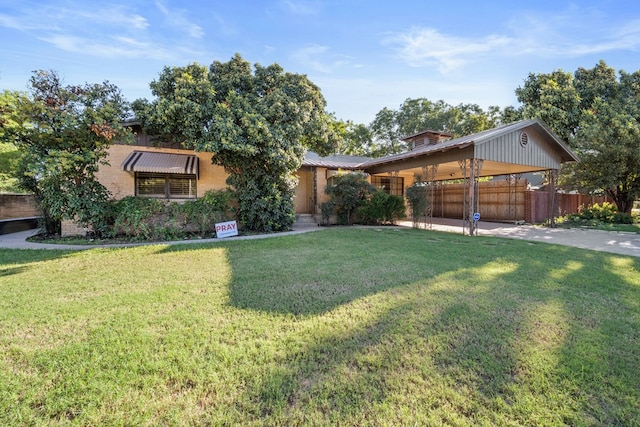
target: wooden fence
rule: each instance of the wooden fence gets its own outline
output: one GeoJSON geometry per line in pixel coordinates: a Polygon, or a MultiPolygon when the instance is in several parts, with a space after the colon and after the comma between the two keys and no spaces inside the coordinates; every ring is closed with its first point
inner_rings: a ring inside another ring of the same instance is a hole
{"type": "MultiPolygon", "coordinates": [[[[478,194],[479,202],[479,211],[482,220],[498,222],[514,222],[541,223],[546,221],[549,216],[549,195],[547,191],[527,190],[528,182],[524,179],[514,182],[506,180],[480,182],[478,194]]],[[[432,202],[433,216],[447,218],[462,218],[465,199],[465,189],[463,184],[449,184],[426,187],[427,194],[432,202]]],[[[595,196],[575,194],[556,193],[557,216],[578,212],[580,207],[584,205],[590,205],[607,201],[606,196],[595,196]]]]}

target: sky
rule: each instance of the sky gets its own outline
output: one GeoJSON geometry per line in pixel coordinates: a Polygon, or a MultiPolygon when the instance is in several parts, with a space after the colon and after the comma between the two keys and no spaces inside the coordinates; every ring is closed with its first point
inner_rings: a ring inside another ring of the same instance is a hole
{"type": "Polygon", "coordinates": [[[319,86],[327,102],[327,111],[341,119],[369,125],[384,107],[397,110],[406,99],[425,98],[454,105],[462,103],[504,107],[518,105],[514,90],[523,84],[530,73],[547,73],[557,70],[573,72],[580,68],[593,68],[601,59],[614,69],[630,72],[640,70],[640,3],[636,0],[565,1],[561,0],[512,1],[344,0],[107,0],[0,0],[0,90],[27,91],[32,70],[55,70],[66,84],[100,83],[107,81],[118,86],[127,100],[153,99],[149,86],[166,66],[209,65],[214,61],[227,62],[237,53],[252,64],[278,64],[288,72],[303,74],[319,86]]]}

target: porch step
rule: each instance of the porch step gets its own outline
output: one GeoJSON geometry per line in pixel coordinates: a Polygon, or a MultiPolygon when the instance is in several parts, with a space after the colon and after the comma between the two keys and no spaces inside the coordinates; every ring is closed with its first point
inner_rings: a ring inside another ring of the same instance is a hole
{"type": "Polygon", "coordinates": [[[310,214],[296,214],[296,221],[293,226],[296,227],[307,227],[316,226],[319,224],[318,223],[314,215],[310,214]]]}

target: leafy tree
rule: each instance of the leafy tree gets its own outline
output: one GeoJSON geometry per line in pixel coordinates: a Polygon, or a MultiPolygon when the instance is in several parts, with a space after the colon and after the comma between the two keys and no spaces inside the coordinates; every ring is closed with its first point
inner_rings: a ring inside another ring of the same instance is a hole
{"type": "Polygon", "coordinates": [[[276,63],[266,67],[256,64],[253,68],[237,54],[227,63],[215,61],[209,68],[195,64],[184,67],[165,68],[158,79],[150,84],[155,101],[138,100],[134,104],[135,113],[150,133],[183,142],[185,147],[213,153],[212,162],[224,167],[229,174],[227,182],[236,190],[239,219],[247,229],[261,231],[277,231],[289,228],[295,219],[293,199],[296,182],[295,172],[302,164],[307,147],[321,154],[330,154],[337,145],[337,137],[331,117],[325,112],[325,101],[319,89],[303,75],[287,73],[276,63]]]}
{"type": "Polygon", "coordinates": [[[630,74],[621,70],[618,77],[616,71],[601,61],[592,69],[579,68],[574,74],[558,71],[547,74],[530,74],[524,85],[516,90],[518,100],[524,104],[522,111],[525,118],[539,117],[549,125],[553,131],[566,140],[580,158],[580,162],[563,168],[562,180],[564,184],[588,191],[604,191],[614,200],[619,212],[630,213],[634,202],[640,195],[640,70],[630,74]]]}
{"type": "Polygon", "coordinates": [[[106,164],[107,150],[113,139],[125,140],[131,133],[122,124],[127,117],[128,107],[116,86],[108,83],[65,86],[54,71],[36,71],[30,79],[30,97],[19,97],[17,103],[10,108],[12,126],[6,128],[3,137],[4,141],[14,143],[21,152],[18,171],[21,186],[35,194],[45,217],[46,232],[57,232],[62,219],[75,219],[82,225],[95,227],[100,233],[100,225],[96,221],[103,217],[109,195],[107,190],[94,178],[100,164],[106,164]]]}
{"type": "Polygon", "coordinates": [[[7,135],[18,125],[15,121],[15,113],[17,105],[24,99],[25,94],[5,90],[0,93],[0,141],[9,141],[7,142],[0,142],[0,192],[16,192],[20,191],[19,183],[16,177],[19,154],[18,149],[14,143],[7,135]]]}
{"type": "Polygon", "coordinates": [[[340,224],[351,224],[353,214],[357,209],[365,204],[377,190],[376,187],[369,183],[365,174],[359,173],[346,173],[335,178],[335,183],[327,185],[324,192],[330,196],[330,202],[328,202],[328,206],[335,210],[340,224]]]}
{"type": "Polygon", "coordinates": [[[334,128],[341,141],[336,151],[337,154],[360,156],[371,156],[374,148],[373,145],[373,135],[370,129],[365,124],[357,124],[349,120],[350,121],[336,121],[334,128]]]}
{"type": "Polygon", "coordinates": [[[495,127],[500,121],[500,111],[498,107],[491,107],[486,111],[476,104],[460,104],[456,106],[452,106],[441,100],[433,102],[425,98],[407,99],[397,111],[385,108],[378,113],[370,127],[373,134],[374,148],[371,153],[375,157],[398,153],[404,151],[408,148],[400,138],[428,129],[449,133],[456,137],[478,132],[495,127]]]}

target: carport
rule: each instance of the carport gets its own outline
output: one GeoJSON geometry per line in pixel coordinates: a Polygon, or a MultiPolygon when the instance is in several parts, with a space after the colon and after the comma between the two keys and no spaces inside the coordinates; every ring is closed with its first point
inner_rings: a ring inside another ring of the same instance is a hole
{"type": "Polygon", "coordinates": [[[444,135],[433,131],[426,131],[404,138],[413,149],[404,153],[371,160],[361,164],[362,169],[372,175],[385,173],[395,175],[401,173],[421,176],[427,187],[433,188],[434,183],[449,180],[460,180],[464,183],[463,216],[463,234],[468,227],[469,235],[476,235],[479,209],[479,179],[483,177],[496,176],[506,176],[516,180],[523,173],[543,171],[547,176],[549,204],[549,224],[553,226],[556,213],[555,205],[556,183],[558,172],[562,164],[579,160],[569,147],[540,120],[534,119],[514,123],[482,132],[441,142],[437,135],[444,135]]]}

